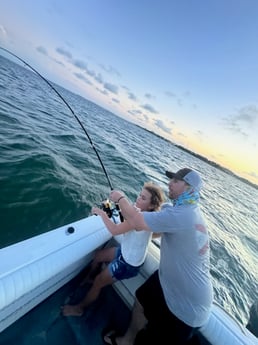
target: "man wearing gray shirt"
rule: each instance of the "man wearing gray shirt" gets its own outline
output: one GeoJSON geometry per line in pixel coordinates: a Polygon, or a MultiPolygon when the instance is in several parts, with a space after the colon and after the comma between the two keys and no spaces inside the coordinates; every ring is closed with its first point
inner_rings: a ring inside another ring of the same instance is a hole
{"type": "Polygon", "coordinates": [[[131,206],[121,191],[112,191],[109,198],[114,202],[118,201],[123,215],[132,226],[132,228],[149,230],[161,234],[160,257],[160,263],[158,271],[154,272],[149,278],[136,292],[136,300],[132,316],[132,321],[124,337],[103,337],[107,344],[115,340],[118,345],[141,344],[168,344],[183,345],[190,339],[195,329],[203,325],[209,317],[213,298],[213,291],[209,269],[209,257],[210,253],[208,232],[199,207],[200,192],[202,185],[201,177],[196,171],[186,168],[175,173],[166,171],[166,175],[170,178],[169,187],[169,197],[173,202],[164,204],[159,212],[140,212],[131,206]]]}

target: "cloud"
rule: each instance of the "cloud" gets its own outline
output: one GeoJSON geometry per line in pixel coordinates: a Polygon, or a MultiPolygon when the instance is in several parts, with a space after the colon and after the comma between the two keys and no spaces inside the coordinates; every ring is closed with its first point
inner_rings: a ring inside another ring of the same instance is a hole
{"type": "Polygon", "coordinates": [[[118,94],[118,87],[116,85],[109,83],[105,82],[107,83],[103,83],[105,84],[103,85],[105,89],[115,94],[118,94]]]}
{"type": "Polygon", "coordinates": [[[194,133],[198,138],[199,142],[206,143],[204,142],[205,138],[205,133],[204,135],[203,131],[199,130],[195,131],[194,133]]]}
{"type": "Polygon", "coordinates": [[[258,120],[258,109],[257,107],[253,105],[248,105],[250,106],[243,107],[240,109],[238,113],[235,117],[235,121],[238,122],[244,123],[251,127],[255,125],[255,124],[258,120]]]}
{"type": "Polygon", "coordinates": [[[102,75],[99,73],[96,75],[95,74],[95,79],[98,83],[103,84],[104,83],[102,75]]]}
{"type": "Polygon", "coordinates": [[[7,32],[4,26],[2,25],[0,25],[0,36],[5,37],[7,36],[7,32]]]}
{"type": "Polygon", "coordinates": [[[178,136],[183,138],[186,139],[187,139],[186,135],[184,134],[186,133],[180,132],[177,133],[178,136]]]}
{"type": "Polygon", "coordinates": [[[158,119],[155,121],[155,125],[160,129],[165,132],[169,134],[172,134],[172,130],[169,126],[168,128],[163,121],[159,119],[158,119]]]}
{"type": "Polygon", "coordinates": [[[236,113],[227,117],[222,120],[223,121],[223,125],[225,125],[225,128],[233,133],[243,135],[241,136],[247,137],[249,132],[257,129],[258,117],[258,110],[257,106],[253,105],[249,105],[238,109],[236,113]]]}
{"type": "Polygon", "coordinates": [[[153,94],[147,93],[146,92],[145,97],[148,99],[155,99],[155,96],[151,95],[153,94]]]}
{"type": "Polygon", "coordinates": [[[121,88],[124,89],[128,96],[128,100],[129,99],[133,101],[136,101],[137,103],[138,100],[135,94],[132,92],[130,90],[126,85],[121,85],[121,88]]]}
{"type": "MultiPolygon", "coordinates": [[[[61,47],[57,47],[56,50],[58,53],[68,59],[68,62],[72,64],[73,66],[86,73],[88,76],[93,78],[96,82],[102,85],[103,85],[106,90],[100,90],[98,87],[97,90],[98,91],[105,95],[108,95],[107,91],[111,92],[115,94],[118,94],[118,86],[115,85],[104,81],[102,74],[98,72],[96,72],[88,67],[87,63],[80,59],[74,59],[72,55],[69,50],[66,49],[61,47]]],[[[119,74],[114,68],[110,66],[106,67],[104,65],[100,65],[102,69],[109,73],[119,75],[119,74]]],[[[76,77],[80,79],[85,81],[88,84],[92,85],[91,81],[82,74],[80,73],[74,73],[76,77]]]]}
{"type": "MultiPolygon", "coordinates": [[[[181,97],[176,94],[173,92],[169,91],[165,91],[164,94],[168,97],[174,99],[178,105],[180,107],[184,106],[186,101],[189,101],[189,97],[191,96],[191,92],[189,91],[185,91],[181,96],[181,97]]],[[[197,107],[194,103],[192,106],[193,108],[197,108],[197,107]]]]}
{"type": "Polygon", "coordinates": [[[119,72],[114,68],[111,66],[106,66],[102,64],[98,65],[106,72],[109,74],[111,74],[119,77],[121,76],[119,72]]]}
{"type": "Polygon", "coordinates": [[[148,116],[144,114],[143,116],[145,121],[148,122],[149,121],[149,117],[148,116]]]}
{"type": "Polygon", "coordinates": [[[251,177],[258,179],[258,174],[255,172],[248,172],[247,175],[249,175],[251,177]]]}
{"type": "Polygon", "coordinates": [[[65,67],[64,63],[63,62],[58,60],[54,58],[52,58],[53,62],[54,60],[55,62],[56,63],[64,67],[65,67]]]}
{"type": "Polygon", "coordinates": [[[119,104],[120,103],[119,99],[116,98],[112,98],[112,101],[119,104]]]}
{"type": "Polygon", "coordinates": [[[96,88],[97,91],[106,96],[108,96],[108,94],[107,90],[103,90],[98,88],[96,88]]]}
{"type": "Polygon", "coordinates": [[[141,111],[137,109],[132,109],[134,110],[128,110],[128,113],[132,115],[142,115],[142,112],[141,111]]]}
{"type": "Polygon", "coordinates": [[[170,91],[165,91],[165,95],[171,98],[177,98],[176,94],[170,91]]]}
{"type": "Polygon", "coordinates": [[[74,75],[79,79],[83,81],[89,85],[92,85],[92,82],[81,73],[79,73],[75,72],[74,75]]]}
{"type": "Polygon", "coordinates": [[[37,52],[47,57],[53,61],[57,64],[64,67],[66,66],[64,64],[63,61],[57,59],[51,56],[50,55],[47,50],[44,46],[37,46],[36,49],[37,52]]]}
{"type": "Polygon", "coordinates": [[[42,46],[38,46],[36,49],[38,52],[46,56],[48,56],[48,53],[46,48],[42,46]]]}
{"type": "MultiPolygon", "coordinates": [[[[83,70],[87,70],[87,65],[84,61],[80,60],[73,60],[72,62],[74,66],[78,68],[83,70]]],[[[95,73],[94,74],[95,76],[95,73]]]]}
{"type": "Polygon", "coordinates": [[[67,50],[63,48],[59,47],[57,47],[56,50],[59,54],[69,59],[72,59],[72,54],[67,50]]]}
{"type": "Polygon", "coordinates": [[[173,99],[177,102],[178,106],[182,107],[183,105],[182,99],[180,98],[174,93],[170,91],[166,91],[164,92],[167,97],[168,95],[168,97],[173,99]]]}
{"type": "Polygon", "coordinates": [[[98,82],[103,83],[102,78],[100,75],[96,76],[96,72],[93,70],[89,69],[87,65],[84,61],[76,59],[77,60],[73,59],[70,61],[72,65],[81,70],[87,73],[87,75],[93,78],[98,82]]]}
{"type": "Polygon", "coordinates": [[[154,114],[159,114],[159,112],[152,106],[148,104],[144,104],[146,105],[142,105],[141,107],[146,110],[154,114]]]}
{"type": "Polygon", "coordinates": [[[128,97],[130,100],[137,101],[137,99],[136,95],[131,92],[128,92],[128,97]]]}

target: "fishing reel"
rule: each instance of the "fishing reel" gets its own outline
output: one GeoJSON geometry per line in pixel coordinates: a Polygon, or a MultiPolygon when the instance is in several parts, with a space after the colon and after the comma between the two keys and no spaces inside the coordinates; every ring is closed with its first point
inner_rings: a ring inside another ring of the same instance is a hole
{"type": "Polygon", "coordinates": [[[105,199],[107,200],[102,201],[98,208],[100,208],[104,211],[105,211],[109,218],[114,218],[118,217],[120,218],[120,222],[123,222],[124,219],[119,208],[119,205],[117,204],[115,204],[115,207],[112,207],[112,204],[110,200],[109,199],[105,199]]]}
{"type": "Polygon", "coordinates": [[[111,218],[113,214],[114,208],[112,210],[112,205],[109,199],[105,199],[107,200],[102,201],[100,205],[100,208],[104,211],[105,211],[109,218],[111,218]]]}

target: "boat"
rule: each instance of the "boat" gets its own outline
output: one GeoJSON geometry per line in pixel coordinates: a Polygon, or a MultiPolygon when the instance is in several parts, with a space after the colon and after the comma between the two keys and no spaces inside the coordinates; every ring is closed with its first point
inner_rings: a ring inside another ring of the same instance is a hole
{"type": "MultiPolygon", "coordinates": [[[[102,303],[96,303],[85,317],[63,317],[60,312],[60,304],[64,303],[67,298],[74,298],[73,291],[78,291],[80,286],[79,282],[92,259],[95,250],[114,242],[119,242],[119,236],[113,238],[99,216],[91,215],[85,218],[69,224],[0,249],[0,344],[33,344],[63,344],[83,344],[94,345],[103,344],[101,337],[101,331],[111,325],[110,319],[115,316],[120,323],[121,329],[127,327],[130,317],[130,311],[133,305],[135,291],[158,266],[159,260],[159,248],[155,242],[151,242],[146,260],[139,273],[136,277],[117,282],[111,287],[107,287],[100,297],[102,303]],[[73,338],[68,335],[68,327],[72,330],[73,338]]],[[[218,304],[214,302],[211,314],[206,324],[201,327],[189,344],[212,345],[253,345],[258,344],[258,339],[247,328],[243,326],[230,315],[218,304]]]]}

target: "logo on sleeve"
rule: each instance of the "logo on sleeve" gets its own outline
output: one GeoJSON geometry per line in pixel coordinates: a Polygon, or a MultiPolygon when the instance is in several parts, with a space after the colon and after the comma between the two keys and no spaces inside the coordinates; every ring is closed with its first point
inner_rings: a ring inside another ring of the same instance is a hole
{"type": "Polygon", "coordinates": [[[209,248],[209,244],[208,233],[206,227],[202,224],[196,224],[195,227],[197,231],[196,232],[197,237],[198,249],[199,255],[204,255],[207,251],[209,248]]]}

